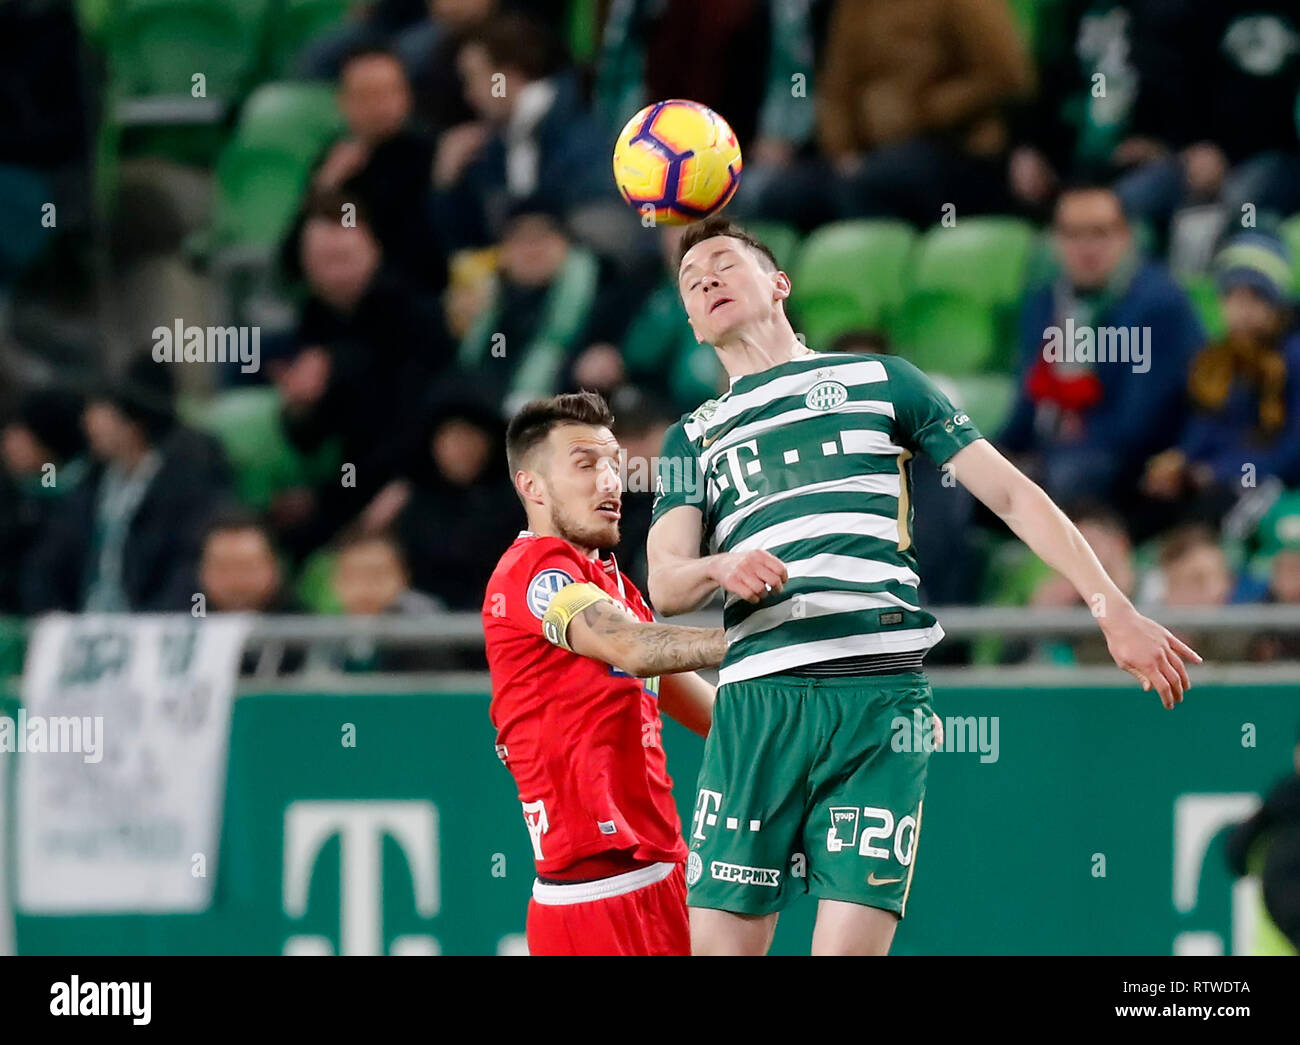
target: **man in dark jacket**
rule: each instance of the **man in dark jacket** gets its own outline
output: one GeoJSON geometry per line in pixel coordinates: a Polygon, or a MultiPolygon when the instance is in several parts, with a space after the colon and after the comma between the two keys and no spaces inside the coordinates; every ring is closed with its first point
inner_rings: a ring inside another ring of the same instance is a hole
{"type": "Polygon", "coordinates": [[[1063,192],[1056,206],[1054,231],[1063,269],[1056,283],[1031,293],[1023,307],[1021,327],[1020,392],[1000,442],[1007,452],[1023,456],[1053,499],[1108,499],[1131,488],[1145,459],[1176,442],[1182,427],[1187,369],[1193,352],[1204,343],[1204,333],[1188,299],[1160,265],[1142,259],[1135,250],[1131,231],[1117,196],[1110,189],[1086,186],[1063,192]]]}
{"type": "Polygon", "coordinates": [[[345,60],[339,79],[338,99],[348,130],[326,150],[311,177],[316,189],[339,190],[349,200],[363,203],[390,266],[400,270],[414,281],[436,291],[446,284],[446,266],[431,219],[430,182],[434,150],[433,141],[411,125],[413,102],[409,80],[396,54],[377,43],[360,44],[345,60]]]}
{"type": "Polygon", "coordinates": [[[350,521],[409,455],[423,415],[422,409],[436,378],[452,357],[438,298],[389,265],[363,208],[358,207],[355,227],[344,227],[338,219],[341,196],[325,192],[312,198],[289,258],[291,274],[302,274],[310,296],[303,306],[297,336],[298,352],[275,376],[283,399],[286,434],[297,448],[309,453],[335,438],[350,473],[318,489],[315,510],[299,525],[282,534],[286,549],[298,558],[324,543],[350,521]]]}
{"type": "Polygon", "coordinates": [[[519,15],[498,17],[463,38],[457,57],[466,98],[479,117],[479,122],[462,124],[442,134],[434,166],[435,216],[447,250],[490,245],[500,236],[504,214],[512,201],[535,195],[551,201],[572,221],[594,226],[578,215],[596,210],[621,231],[629,218],[635,226],[635,215],[618,200],[608,163],[612,144],[598,123],[583,108],[574,71],[561,65],[556,45],[546,29],[519,15]]]}
{"type": "Polygon", "coordinates": [[[481,608],[482,593],[501,553],[527,524],[512,487],[505,459],[505,425],[494,405],[461,386],[447,386],[433,403],[421,448],[407,472],[408,499],[396,517],[394,528],[406,552],[413,588],[439,598],[449,609],[467,611],[481,608]]]}
{"type": "Polygon", "coordinates": [[[188,611],[199,588],[196,570],[203,527],[229,484],[222,452],[211,439],[177,425],[172,407],[170,366],[143,355],[129,366],[124,376],[91,396],[82,418],[95,464],[87,478],[52,511],[47,528],[25,563],[22,580],[23,610],[28,613],[51,611],[151,612],[188,611]]]}

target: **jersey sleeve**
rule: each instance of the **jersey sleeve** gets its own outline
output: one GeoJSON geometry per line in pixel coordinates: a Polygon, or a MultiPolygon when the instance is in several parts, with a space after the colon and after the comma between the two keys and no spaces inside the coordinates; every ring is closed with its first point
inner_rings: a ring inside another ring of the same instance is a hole
{"type": "Polygon", "coordinates": [[[628,602],[641,619],[648,622],[655,622],[657,618],[645,597],[632,580],[626,574],[622,574],[622,584],[628,602]]]}
{"type": "Polygon", "coordinates": [[[902,442],[910,449],[923,451],[936,465],[941,466],[960,450],[982,436],[965,412],[957,408],[929,377],[908,361],[898,357],[888,357],[886,362],[897,424],[902,442]]]}
{"type": "Polygon", "coordinates": [[[583,562],[574,548],[560,538],[546,537],[536,539],[528,550],[489,593],[486,608],[492,616],[503,618],[508,623],[536,636],[551,639],[544,633],[543,622],[552,598],[562,589],[570,585],[583,583],[587,580],[583,562]]]}
{"type": "Polygon", "coordinates": [[[673,508],[689,504],[703,509],[704,491],[699,459],[695,449],[685,433],[684,422],[680,421],[666,432],[658,462],[652,511],[651,526],[673,508]]]}

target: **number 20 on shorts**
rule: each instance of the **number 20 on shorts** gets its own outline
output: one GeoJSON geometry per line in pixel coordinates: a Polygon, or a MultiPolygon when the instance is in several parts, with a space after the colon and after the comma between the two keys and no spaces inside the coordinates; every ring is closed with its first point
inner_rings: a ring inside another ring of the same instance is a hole
{"type": "Polygon", "coordinates": [[[889,842],[892,837],[892,853],[902,867],[910,866],[914,856],[918,819],[909,814],[895,822],[895,815],[888,809],[873,807],[841,807],[829,807],[830,823],[827,838],[827,851],[838,852],[857,846],[860,856],[887,860],[891,854],[889,842]],[[873,844],[877,842],[886,842],[884,846],[873,844]]]}

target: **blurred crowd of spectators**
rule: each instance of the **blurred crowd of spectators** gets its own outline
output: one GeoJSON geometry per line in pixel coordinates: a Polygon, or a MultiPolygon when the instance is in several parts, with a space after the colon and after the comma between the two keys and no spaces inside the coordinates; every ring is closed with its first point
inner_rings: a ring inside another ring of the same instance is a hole
{"type": "MultiPolygon", "coordinates": [[[[11,250],[0,259],[2,466],[0,473],[0,614],[71,610],[191,611],[200,592],[208,610],[397,612],[477,609],[489,571],[525,521],[504,466],[504,418],[526,399],[584,386],[609,394],[629,454],[651,457],[675,417],[727,387],[711,348],[695,343],[678,304],[671,260],[679,229],[644,230],[610,179],[611,142],[628,116],[653,98],[690,97],[719,109],[737,131],[745,156],[744,183],[730,213],[811,229],[838,218],[893,217],[929,228],[949,203],[958,215],[1011,213],[1049,226],[1060,266],[1024,295],[1014,402],[1005,430],[986,433],[1068,508],[1122,587],[1150,605],[1300,602],[1300,345],[1290,253],[1272,228],[1300,207],[1300,17],[1289,3],[1058,0],[1028,23],[1004,0],[622,0],[604,4],[594,59],[577,63],[561,41],[569,4],[539,0],[382,0],[310,42],[296,63],[301,77],[333,82],[347,130],[321,154],[275,266],[294,306],[292,322],[263,332],[259,373],[221,372],[219,395],[260,386],[274,397],[278,433],[296,459],[321,461],[253,504],[222,441],[189,421],[177,365],[157,363],[143,344],[89,381],[61,380],[58,322],[29,333],[9,321],[27,283],[11,250]],[[1150,368],[1048,360],[1044,332],[1067,324],[1149,330],[1150,368]],[[1226,215],[1200,259],[1220,297],[1226,331],[1211,339],[1169,265],[1186,245],[1188,211],[1211,204],[1226,215]],[[12,365],[21,342],[55,366],[12,365]]],[[[30,78],[77,47],[53,6],[17,0],[0,11],[41,43],[4,68],[0,179],[67,179],[88,164],[85,102],[66,90],[39,93],[30,78]]],[[[917,544],[932,601],[987,599],[994,524],[937,476],[917,470],[917,544]]],[[[620,562],[642,583],[649,495],[628,492],[620,562]]],[[[999,587],[1036,606],[1078,602],[1060,579],[1028,571],[999,587]]],[[[1263,659],[1300,656],[1295,636],[1258,636],[1237,648],[1206,635],[1209,653],[1263,659]]],[[[48,298],[96,294],[47,260],[48,298]]],[[[1098,651],[1078,645],[1001,651],[1089,661],[1098,651]]],[[[880,331],[855,331],[835,349],[890,351],[880,331]]],[[[143,320],[144,329],[173,323],[175,306],[143,320]]]]}

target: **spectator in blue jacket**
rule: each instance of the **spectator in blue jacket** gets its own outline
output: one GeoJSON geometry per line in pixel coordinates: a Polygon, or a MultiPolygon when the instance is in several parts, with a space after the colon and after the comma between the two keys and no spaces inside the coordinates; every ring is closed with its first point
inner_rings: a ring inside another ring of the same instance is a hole
{"type": "Polygon", "coordinates": [[[521,199],[540,196],[562,211],[571,231],[608,229],[611,214],[615,229],[598,248],[616,250],[636,215],[619,200],[610,174],[609,155],[612,142],[582,104],[574,71],[561,62],[559,46],[544,27],[518,14],[494,19],[464,35],[456,57],[466,98],[480,120],[455,126],[441,136],[433,168],[435,212],[447,251],[499,242],[508,208],[521,199]]]}
{"type": "Polygon", "coordinates": [[[1216,522],[1242,494],[1274,476],[1287,486],[1300,485],[1300,330],[1293,324],[1291,260],[1284,244],[1273,236],[1253,231],[1237,235],[1215,258],[1216,280],[1226,326],[1225,336],[1205,346],[1193,359],[1187,389],[1191,412],[1178,445],[1149,460],[1142,482],[1143,493],[1164,506],[1216,522]]]}
{"type": "Polygon", "coordinates": [[[1081,186],[1064,190],[1055,207],[1054,234],[1062,271],[1053,284],[1029,293],[1021,315],[1019,393],[1000,443],[1008,452],[1020,456],[1054,499],[1090,498],[1113,502],[1132,488],[1146,459],[1175,442],[1182,426],[1187,369],[1194,351],[1204,343],[1204,333],[1189,300],[1160,264],[1143,259],[1135,248],[1132,232],[1117,196],[1107,187],[1081,186]]]}

